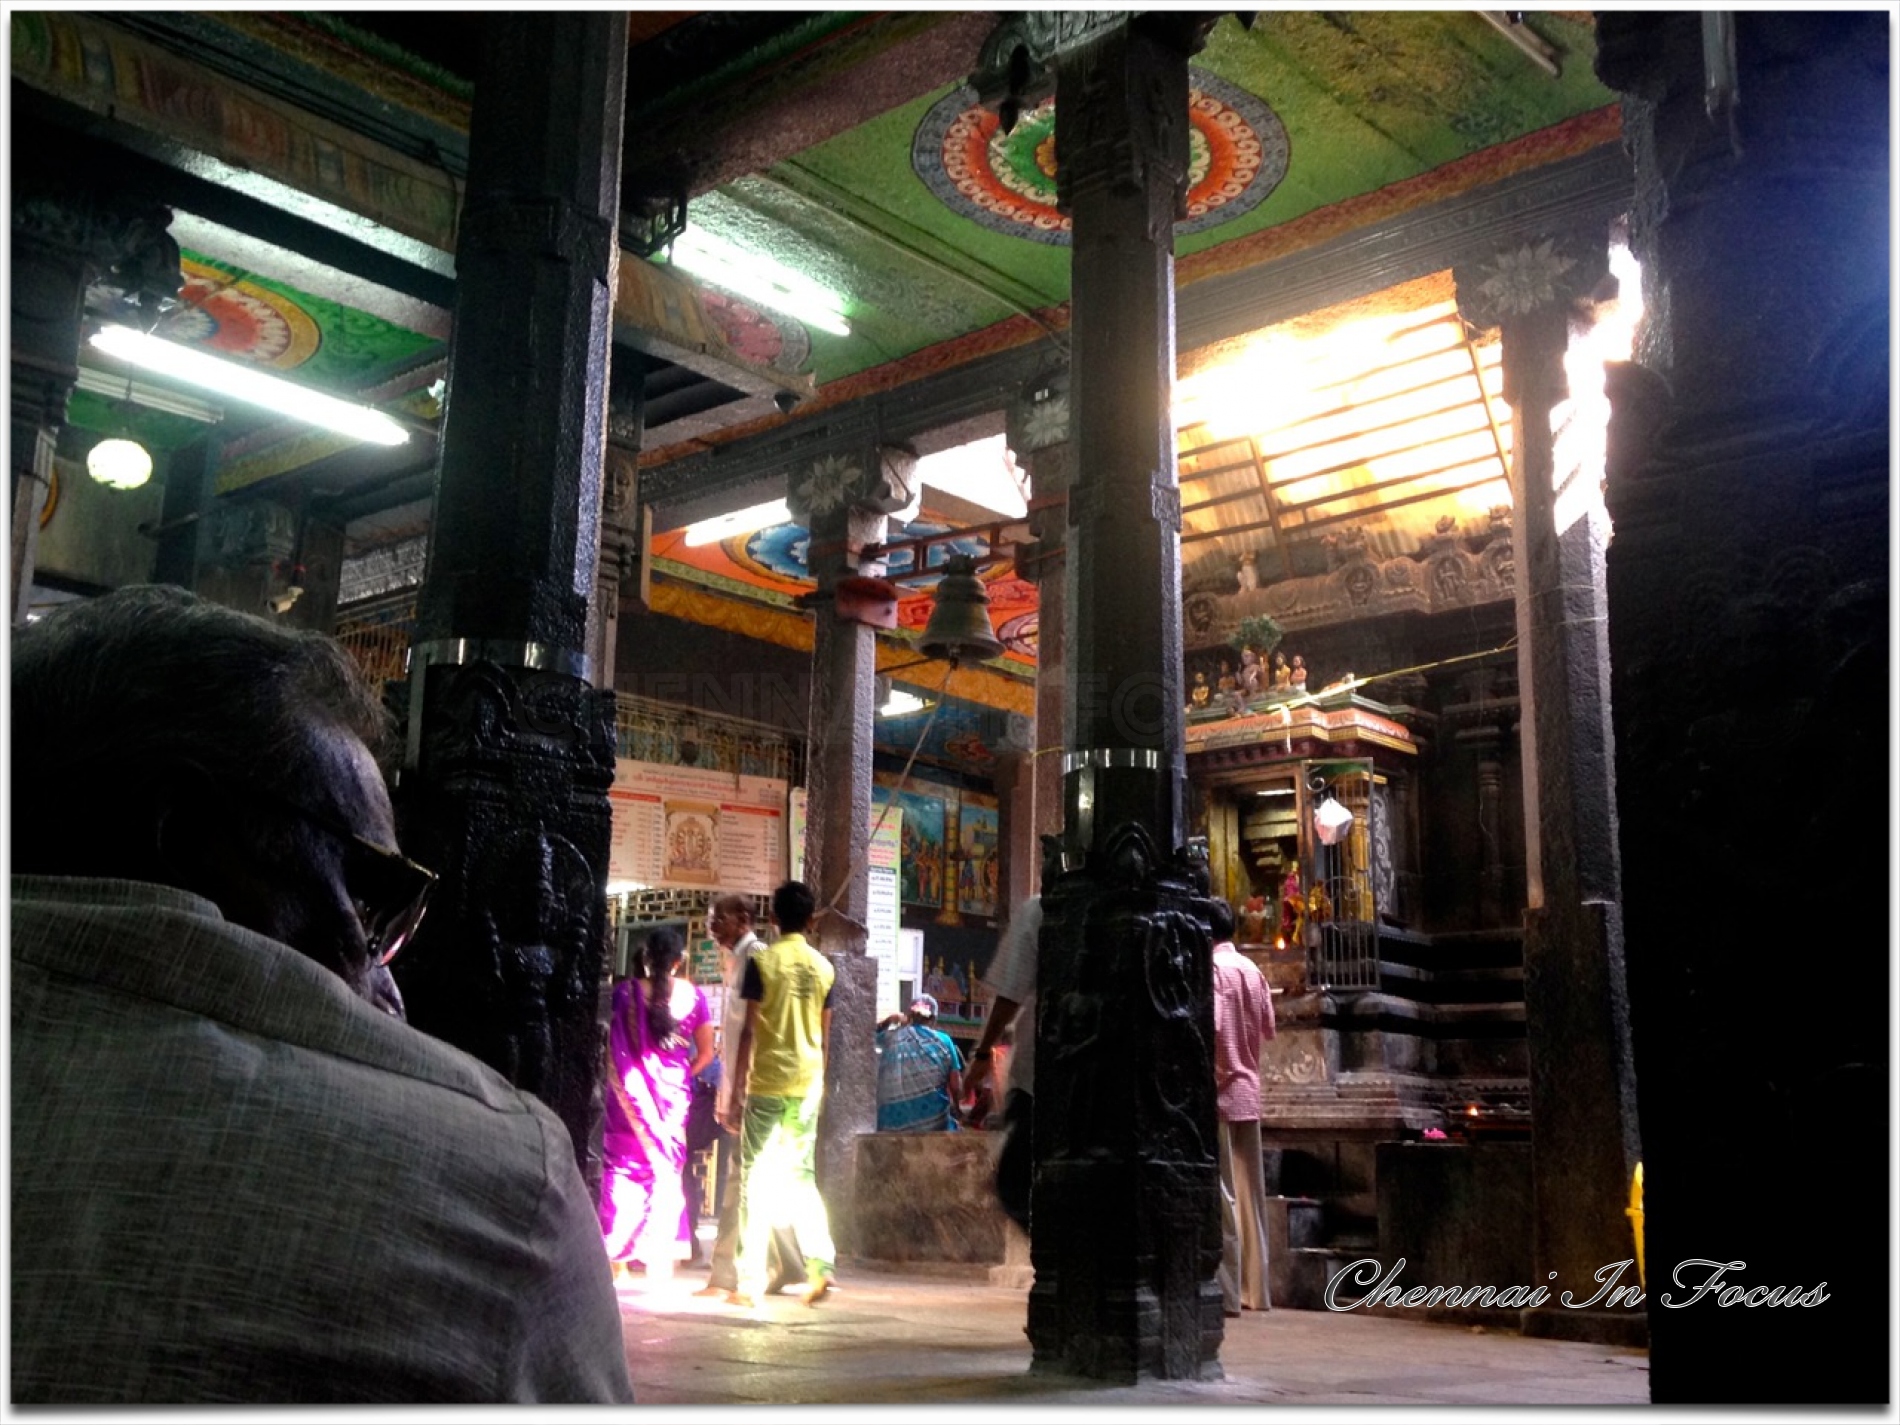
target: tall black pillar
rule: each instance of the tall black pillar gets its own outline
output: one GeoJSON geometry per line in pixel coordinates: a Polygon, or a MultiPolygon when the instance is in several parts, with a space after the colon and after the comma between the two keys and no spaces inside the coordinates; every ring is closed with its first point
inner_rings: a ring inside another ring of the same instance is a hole
{"type": "Polygon", "coordinates": [[[1889,593],[1890,14],[1795,11],[1598,16],[1599,73],[1624,96],[1625,127],[1638,169],[1631,242],[1644,269],[1650,328],[1615,389],[1607,497],[1617,534],[1608,554],[1608,601],[1626,939],[1645,1163],[1652,1397],[1657,1403],[1871,1403],[1891,1400],[1890,1118],[1889,593]],[[1688,1304],[1717,1268],[1727,1262],[1718,1291],[1688,1304]]]}
{"type": "Polygon", "coordinates": [[[1185,844],[1178,495],[1171,400],[1174,359],[1172,231],[1187,167],[1187,60],[1205,29],[1191,17],[1154,15],[1100,29],[1056,55],[1058,181],[1062,206],[1073,218],[1071,403],[1075,465],[1069,497],[1068,588],[1063,650],[1068,690],[1061,864],[1045,868],[1039,961],[1030,1334],[1035,1369],[1115,1380],[1217,1377],[1221,1335],[1219,1199],[1205,858],[1195,865],[1185,844]]]}
{"type": "Polygon", "coordinates": [[[1555,1300],[1525,1313],[1525,1332],[1640,1344],[1645,1323],[1635,1308],[1579,1307],[1598,1292],[1597,1272],[1635,1255],[1625,1208],[1639,1152],[1624,957],[1604,610],[1604,559],[1610,531],[1602,502],[1602,415],[1590,440],[1566,363],[1588,361],[1588,339],[1607,270],[1607,233],[1534,238],[1456,271],[1461,314],[1472,325],[1502,329],[1504,395],[1513,410],[1512,488],[1516,517],[1519,694],[1530,883],[1524,946],[1526,1014],[1533,1116],[1533,1257],[1537,1279],[1555,1300]]]}
{"type": "Polygon", "coordinates": [[[485,13],[486,37],[471,126],[470,171],[457,251],[457,297],[428,571],[419,606],[400,809],[410,852],[443,877],[421,935],[395,967],[417,1026],[473,1053],[555,1108],[587,1167],[599,1076],[596,1007],[606,942],[604,887],[615,749],[612,693],[591,687],[586,645],[599,542],[627,37],[624,13],[485,13]]]}

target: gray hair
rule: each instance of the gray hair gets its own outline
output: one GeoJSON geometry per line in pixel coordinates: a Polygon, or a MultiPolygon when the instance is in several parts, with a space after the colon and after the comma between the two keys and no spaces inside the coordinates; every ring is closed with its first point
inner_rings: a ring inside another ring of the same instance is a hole
{"type": "Polygon", "coordinates": [[[282,793],[312,775],[306,754],[311,726],[328,724],[358,737],[376,755],[384,753],[389,721],[375,693],[341,644],[316,632],[290,629],[167,586],[146,585],[63,606],[14,634],[11,663],[14,870],[60,874],[129,874],[140,864],[158,807],[194,782],[282,793]]]}

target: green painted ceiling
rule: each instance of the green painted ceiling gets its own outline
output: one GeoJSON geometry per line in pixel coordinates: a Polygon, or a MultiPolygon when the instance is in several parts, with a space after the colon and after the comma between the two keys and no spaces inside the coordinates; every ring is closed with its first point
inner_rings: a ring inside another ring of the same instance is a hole
{"type": "MultiPolygon", "coordinates": [[[[201,348],[212,356],[261,367],[297,384],[349,397],[431,357],[446,354],[445,343],[348,306],[190,250],[180,252],[186,281],[179,308],[160,320],[155,335],[201,348]]],[[[106,396],[77,390],[68,401],[67,423],[81,429],[133,434],[154,450],[176,449],[202,436],[206,426],[193,419],[126,404],[106,396]]]]}
{"type": "MultiPolygon", "coordinates": [[[[1264,100],[1286,130],[1285,178],[1253,209],[1177,240],[1177,255],[1187,257],[1393,185],[1612,103],[1615,97],[1592,76],[1593,32],[1586,18],[1537,13],[1527,22],[1562,55],[1562,76],[1552,79],[1474,12],[1262,12],[1250,31],[1229,14],[1216,25],[1195,67],[1264,100]]],[[[982,329],[1017,313],[1053,307],[1068,298],[1068,248],[989,229],[950,207],[913,169],[912,140],[945,87],[694,202],[690,216],[708,229],[760,250],[846,294],[851,336],[813,332],[813,370],[821,384],[982,329]]]]}

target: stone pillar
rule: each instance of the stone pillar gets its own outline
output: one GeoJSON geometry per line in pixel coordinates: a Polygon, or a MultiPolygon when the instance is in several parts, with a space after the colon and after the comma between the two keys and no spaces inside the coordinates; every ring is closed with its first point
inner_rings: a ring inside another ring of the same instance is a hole
{"type": "Polygon", "coordinates": [[[174,584],[185,589],[196,589],[200,542],[205,533],[204,512],[209,508],[215,469],[219,456],[220,444],[213,430],[171,455],[167,469],[163,502],[156,537],[151,577],[153,582],[174,584]]]}
{"type": "Polygon", "coordinates": [[[601,492],[600,545],[594,596],[589,606],[586,648],[597,687],[610,690],[616,687],[615,667],[621,592],[627,580],[634,577],[642,552],[638,462],[644,434],[644,362],[637,354],[627,353],[624,359],[613,361],[607,417],[607,444],[601,492]]]}
{"type": "Polygon", "coordinates": [[[599,542],[627,32],[624,13],[495,13],[489,17],[470,140],[470,171],[457,252],[457,297],[428,571],[420,601],[399,809],[408,850],[442,876],[428,920],[395,968],[416,1026],[471,1052],[547,1102],[565,1122],[585,1171],[597,1176],[599,1046],[595,1007],[606,956],[605,876],[615,744],[611,693],[594,690],[585,647],[599,542]]]}
{"type": "MultiPolygon", "coordinates": [[[[1067,696],[1064,638],[1067,619],[1067,499],[1073,483],[1074,448],[1069,429],[1069,376],[1065,369],[1032,383],[1010,410],[1010,446],[1028,472],[1032,500],[1052,502],[1032,513],[1031,522],[1036,541],[1025,557],[1032,567],[1022,573],[1036,584],[1038,600],[1033,779],[1033,813],[1036,838],[1059,837],[1062,832],[1062,752],[1067,745],[1065,723],[1067,696]]],[[[1040,853],[1033,883],[1040,886],[1040,853]]]]}
{"type": "Polygon", "coordinates": [[[810,531],[806,563],[818,586],[811,600],[815,620],[806,764],[807,802],[805,875],[821,910],[813,941],[837,970],[817,1157],[818,1178],[840,1252],[855,1251],[854,1195],[857,1138],[876,1126],[875,998],[877,965],[867,954],[868,852],[872,815],[873,721],[875,714],[875,629],[854,617],[856,601],[840,581],[881,572],[881,564],[860,562],[863,549],[885,539],[888,513],[905,506],[915,485],[915,453],[866,440],[854,456],[829,455],[793,474],[787,499],[792,515],[810,531]]]}
{"type": "Polygon", "coordinates": [[[1479,838],[1478,923],[1487,929],[1503,925],[1502,798],[1501,729],[1492,722],[1458,730],[1453,736],[1477,758],[1475,773],[1476,807],[1479,838]]]}
{"type": "MultiPolygon", "coordinates": [[[[1601,503],[1602,420],[1594,446],[1585,438],[1565,372],[1565,358],[1591,325],[1591,299],[1607,274],[1607,233],[1594,237],[1538,238],[1456,271],[1461,313],[1478,327],[1502,327],[1504,394],[1514,413],[1513,488],[1527,843],[1539,846],[1543,897],[1526,911],[1524,961],[1533,1118],[1534,1257],[1537,1281],[1583,1302],[1596,1293],[1598,1269],[1634,1255],[1625,1210],[1638,1144],[1623,951],[1602,564],[1610,530],[1601,503]],[[1556,490],[1568,487],[1560,522],[1556,490]]],[[[1555,1301],[1526,1312],[1526,1332],[1593,1339],[1641,1340],[1640,1313],[1568,1309],[1555,1301]]]]}
{"type": "Polygon", "coordinates": [[[586,648],[596,686],[612,692],[616,686],[615,662],[622,590],[627,580],[634,576],[640,554],[637,451],[610,443],[605,461],[600,518],[600,544],[594,595],[589,607],[586,648]]]}
{"type": "Polygon", "coordinates": [[[1220,1231],[1205,859],[1195,864],[1185,843],[1178,494],[1170,399],[1174,366],[1172,230],[1187,170],[1187,61],[1211,16],[1065,16],[1084,32],[1055,51],[1059,200],[1073,219],[1071,368],[1075,470],[1069,501],[1068,591],[1062,654],[1068,695],[1060,864],[1045,867],[1038,981],[1035,1171],[1031,1240],[1035,1276],[1027,1320],[1035,1370],[1116,1380],[1217,1378],[1223,1313],[1217,1283],[1220,1231]]]}
{"type": "Polygon", "coordinates": [[[11,577],[8,618],[17,625],[24,622],[30,597],[40,516],[49,489],[58,438],[65,425],[66,404],[76,381],[86,289],[94,280],[108,276],[132,301],[144,325],[156,320],[160,301],[173,297],[182,286],[178,248],[167,232],[170,210],[89,187],[60,170],[59,154],[15,151],[12,179],[9,349],[11,484],[11,577]]]}
{"type": "Polygon", "coordinates": [[[1608,591],[1626,936],[1644,1146],[1652,1397],[1658,1404],[1863,1404],[1890,1400],[1892,1285],[1887,1263],[1890,1166],[1889,495],[1890,111],[1887,13],[1600,14],[1598,73],[1622,95],[1638,185],[1631,234],[1650,307],[1638,359],[1612,387],[1608,591]],[[1803,1308],[1667,1309],[1694,1293],[1669,1280],[1692,1257],[1739,1263],[1723,1279],[1743,1288],[1826,1285],[1824,1303],[1803,1308]],[[1710,115],[1703,28],[1721,56],[1732,23],[1734,67],[1710,115]]]}

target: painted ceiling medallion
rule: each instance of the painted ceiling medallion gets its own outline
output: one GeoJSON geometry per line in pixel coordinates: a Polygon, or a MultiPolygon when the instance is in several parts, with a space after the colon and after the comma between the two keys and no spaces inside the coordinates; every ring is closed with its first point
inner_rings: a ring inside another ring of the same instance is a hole
{"type": "MultiPolygon", "coordinates": [[[[1054,99],[1024,113],[1011,133],[1003,134],[997,116],[977,103],[974,91],[964,85],[946,95],[928,110],[912,141],[912,167],[944,204],[988,229],[1049,244],[1068,245],[1070,220],[1056,208],[1054,99]]],[[[1286,174],[1290,148],[1283,123],[1260,98],[1196,68],[1190,71],[1190,147],[1188,216],[1176,224],[1176,236],[1189,235],[1231,221],[1253,209],[1277,187],[1286,174]]]]}
{"type": "Polygon", "coordinates": [[[307,361],[321,346],[321,331],[312,316],[286,297],[187,258],[180,263],[186,284],[180,294],[181,308],[168,315],[160,334],[169,340],[204,347],[212,354],[235,357],[278,370],[292,370],[307,361]]]}
{"type": "Polygon", "coordinates": [[[810,356],[810,336],[803,324],[793,319],[779,319],[772,314],[741,299],[707,287],[701,287],[701,299],[708,316],[734,351],[744,359],[760,365],[791,371],[802,370],[810,356]]]}

